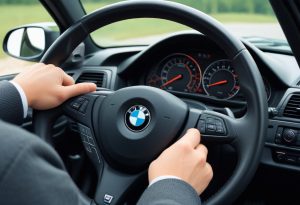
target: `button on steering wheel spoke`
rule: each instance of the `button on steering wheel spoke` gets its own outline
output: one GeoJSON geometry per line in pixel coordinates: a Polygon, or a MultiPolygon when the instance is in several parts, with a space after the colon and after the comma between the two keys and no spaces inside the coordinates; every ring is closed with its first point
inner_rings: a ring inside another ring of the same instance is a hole
{"type": "Polygon", "coordinates": [[[196,126],[194,127],[198,128],[201,134],[203,140],[205,141],[217,143],[231,143],[237,136],[236,127],[238,123],[239,120],[220,113],[212,111],[202,111],[196,126]]]}

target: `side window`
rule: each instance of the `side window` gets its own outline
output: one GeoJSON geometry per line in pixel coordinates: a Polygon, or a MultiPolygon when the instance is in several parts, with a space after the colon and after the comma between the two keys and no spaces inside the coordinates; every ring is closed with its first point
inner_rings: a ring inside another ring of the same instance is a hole
{"type": "Polygon", "coordinates": [[[0,17],[1,21],[0,30],[0,40],[1,44],[0,55],[0,76],[17,73],[21,72],[26,66],[31,64],[33,64],[29,62],[16,59],[9,56],[3,51],[2,46],[3,41],[5,36],[8,31],[16,27],[27,24],[43,22],[51,22],[53,21],[51,17],[40,3],[39,1],[35,0],[13,0],[15,1],[0,0],[0,17]]]}

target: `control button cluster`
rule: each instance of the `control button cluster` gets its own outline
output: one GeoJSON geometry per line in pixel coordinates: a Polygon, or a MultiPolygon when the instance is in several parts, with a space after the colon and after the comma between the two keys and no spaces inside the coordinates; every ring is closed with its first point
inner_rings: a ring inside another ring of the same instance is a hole
{"type": "Polygon", "coordinates": [[[70,104],[71,108],[72,108],[82,113],[85,113],[88,106],[89,100],[87,100],[87,99],[83,97],[78,97],[80,98],[77,98],[72,101],[71,102],[70,104]]]}
{"type": "Polygon", "coordinates": [[[200,130],[201,134],[218,135],[226,136],[226,128],[223,120],[222,119],[217,117],[204,114],[205,115],[201,115],[201,116],[198,123],[197,128],[200,130]]]}
{"type": "Polygon", "coordinates": [[[298,154],[290,152],[280,150],[280,151],[278,150],[273,152],[273,157],[275,161],[282,163],[287,163],[291,164],[300,165],[300,154],[298,154]]]}
{"type": "Polygon", "coordinates": [[[292,128],[284,127],[280,127],[282,126],[278,127],[275,136],[275,143],[277,144],[281,144],[293,146],[300,146],[300,130],[292,128]]]}
{"type": "Polygon", "coordinates": [[[81,139],[83,143],[83,145],[88,154],[94,159],[101,163],[99,154],[97,150],[95,140],[91,132],[90,128],[85,126],[81,124],[78,124],[78,128],[81,139]]]}

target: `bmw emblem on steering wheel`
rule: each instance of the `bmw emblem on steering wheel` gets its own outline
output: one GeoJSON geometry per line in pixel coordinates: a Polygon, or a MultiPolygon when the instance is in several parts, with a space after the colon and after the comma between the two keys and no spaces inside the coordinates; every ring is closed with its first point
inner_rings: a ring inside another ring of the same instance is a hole
{"type": "Polygon", "coordinates": [[[150,112],[149,111],[145,106],[141,105],[134,105],[128,109],[125,115],[125,124],[127,127],[129,129],[134,132],[140,132],[147,128],[148,124],[149,125],[151,118],[150,112]]]}

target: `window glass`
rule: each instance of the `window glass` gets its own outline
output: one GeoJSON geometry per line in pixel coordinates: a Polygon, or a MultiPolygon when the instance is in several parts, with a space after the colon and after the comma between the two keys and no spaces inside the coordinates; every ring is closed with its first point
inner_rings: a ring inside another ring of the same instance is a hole
{"type": "MultiPolygon", "coordinates": [[[[286,42],[285,37],[277,20],[274,14],[271,6],[268,0],[177,0],[175,1],[193,7],[210,15],[221,22],[232,32],[238,36],[248,38],[249,40],[262,41],[273,39],[278,39],[286,42]]],[[[147,45],[175,31],[179,31],[188,30],[189,28],[178,24],[163,20],[153,19],[135,19],[114,23],[96,31],[91,35],[93,39],[98,45],[106,47],[107,46],[134,45],[147,45]]],[[[89,13],[95,10],[112,3],[119,2],[116,0],[82,0],[82,3],[87,13],[89,13]]]]}

